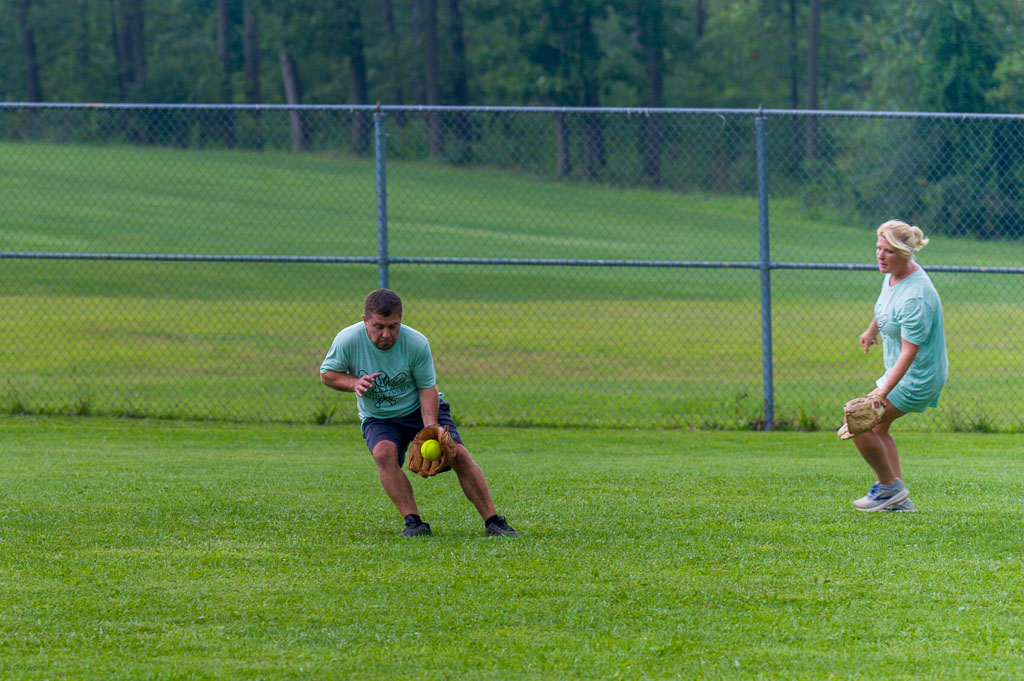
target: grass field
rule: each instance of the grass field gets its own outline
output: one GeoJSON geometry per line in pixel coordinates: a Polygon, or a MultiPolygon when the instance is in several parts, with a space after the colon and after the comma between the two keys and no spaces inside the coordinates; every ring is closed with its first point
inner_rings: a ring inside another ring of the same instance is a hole
{"type": "MultiPolygon", "coordinates": [[[[316,370],[336,331],[359,318],[362,297],[378,284],[375,265],[355,265],[3,260],[0,272],[0,412],[69,413],[302,422],[355,420],[351,401],[328,393],[316,381],[316,370]]],[[[443,388],[463,421],[480,424],[743,428],[761,418],[761,341],[758,274],[755,270],[394,265],[390,283],[407,301],[406,321],[430,336],[443,388]],[[606,394],[616,396],[618,409],[600,409],[606,394]]],[[[373,162],[341,156],[6,143],[0,146],[5,204],[0,217],[0,250],[39,251],[370,256],[377,249],[373,162]]],[[[547,258],[620,258],[745,261],[757,260],[757,206],[754,197],[713,196],[547,182],[499,170],[441,168],[427,163],[395,162],[388,166],[390,255],[547,258]]],[[[869,389],[882,368],[879,356],[861,357],[856,340],[869,318],[880,277],[872,272],[777,271],[772,282],[776,413],[780,427],[832,427],[842,400],[869,389]]],[[[1023,327],[1017,276],[941,275],[933,277],[944,299],[952,372],[944,400],[964,406],[914,419],[911,428],[1019,431],[1024,409],[1023,327]]],[[[812,214],[794,200],[772,197],[774,260],[871,262],[874,225],[850,225],[812,214]]],[[[927,264],[1019,265],[1024,256],[1021,243],[981,243],[936,237],[921,258],[927,264]]]]}
{"type": "Polygon", "coordinates": [[[399,540],[400,521],[380,489],[356,428],[291,425],[243,425],[87,418],[0,417],[0,676],[6,679],[488,679],[1017,679],[1024,675],[1024,566],[1018,537],[1021,524],[1019,438],[1007,435],[897,433],[918,514],[857,514],[849,505],[871,479],[851,447],[826,433],[785,433],[467,428],[463,434],[488,477],[499,508],[525,536],[517,541],[487,537],[452,476],[412,483],[435,536],[422,540],[399,540]]]}

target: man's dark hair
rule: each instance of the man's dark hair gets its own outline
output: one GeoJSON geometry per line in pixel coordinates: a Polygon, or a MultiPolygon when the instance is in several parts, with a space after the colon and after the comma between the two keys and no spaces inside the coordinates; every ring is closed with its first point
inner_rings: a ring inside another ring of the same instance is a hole
{"type": "Polygon", "coordinates": [[[372,292],[367,296],[364,306],[364,314],[368,317],[375,314],[385,318],[396,314],[401,317],[403,312],[403,308],[401,298],[393,290],[381,288],[372,292]]]}

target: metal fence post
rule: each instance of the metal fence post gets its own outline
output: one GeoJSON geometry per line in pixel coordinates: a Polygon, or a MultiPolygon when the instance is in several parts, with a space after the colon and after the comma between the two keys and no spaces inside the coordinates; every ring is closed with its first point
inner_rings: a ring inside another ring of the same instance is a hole
{"type": "Polygon", "coordinates": [[[389,288],[389,267],[386,180],[385,150],[384,115],[379,104],[374,115],[376,178],[378,233],[378,272],[379,288],[389,288]]]}
{"type": "Polygon", "coordinates": [[[756,125],[757,183],[759,216],[761,296],[762,373],[763,389],[763,415],[764,429],[768,431],[774,430],[774,408],[772,338],[771,293],[771,267],[769,243],[769,221],[766,170],[765,131],[765,117],[759,108],[755,121],[756,125]]]}

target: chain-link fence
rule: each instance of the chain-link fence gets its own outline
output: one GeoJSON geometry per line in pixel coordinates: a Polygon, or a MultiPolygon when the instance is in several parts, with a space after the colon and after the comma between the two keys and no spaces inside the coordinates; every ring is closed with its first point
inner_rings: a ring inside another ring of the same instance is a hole
{"type": "Polygon", "coordinates": [[[784,111],[361,107],[0,105],[0,346],[0,409],[12,412],[64,412],[247,420],[354,421],[354,399],[319,385],[318,366],[338,329],[359,320],[364,295],[384,281],[405,299],[405,322],[429,335],[442,388],[461,423],[583,426],[834,428],[842,401],[870,389],[882,370],[880,353],[863,356],[857,338],[869,322],[882,277],[874,266],[875,226],[894,216],[919,224],[933,241],[918,255],[944,300],[951,377],[939,409],[906,421],[905,428],[1021,429],[1024,395],[1021,287],[1024,223],[1022,121],[1014,117],[784,111]]]}

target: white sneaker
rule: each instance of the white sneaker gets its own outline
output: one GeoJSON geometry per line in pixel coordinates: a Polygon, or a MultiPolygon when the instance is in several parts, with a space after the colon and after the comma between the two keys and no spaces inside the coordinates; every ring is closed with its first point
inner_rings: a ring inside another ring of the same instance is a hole
{"type": "Polygon", "coordinates": [[[853,502],[853,506],[859,511],[880,511],[903,501],[909,497],[909,491],[901,480],[897,478],[893,485],[886,485],[876,482],[865,496],[853,502]]]}

